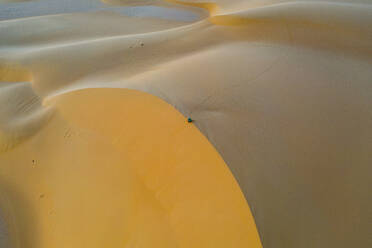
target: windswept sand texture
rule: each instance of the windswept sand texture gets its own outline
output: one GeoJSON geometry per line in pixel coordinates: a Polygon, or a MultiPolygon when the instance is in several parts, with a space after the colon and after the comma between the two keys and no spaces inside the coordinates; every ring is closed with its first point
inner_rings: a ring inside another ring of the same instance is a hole
{"type": "Polygon", "coordinates": [[[42,0],[21,2],[0,1],[0,246],[13,248],[116,247],[202,247],[327,248],[372,247],[372,0],[293,1],[277,0],[210,0],[206,1],[166,0],[109,0],[101,2],[93,0],[42,0]],[[190,116],[194,123],[186,122],[190,116]]]}

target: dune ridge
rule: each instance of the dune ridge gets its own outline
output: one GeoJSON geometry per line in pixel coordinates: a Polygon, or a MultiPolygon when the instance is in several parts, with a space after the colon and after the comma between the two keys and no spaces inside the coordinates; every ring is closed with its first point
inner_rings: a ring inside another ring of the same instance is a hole
{"type": "MultiPolygon", "coordinates": [[[[10,168],[18,149],[30,149],[31,142],[52,142],[58,132],[53,130],[64,125],[71,125],[76,149],[89,161],[86,150],[90,141],[102,157],[110,155],[115,165],[123,161],[138,169],[143,184],[157,185],[143,200],[127,201],[141,205],[160,192],[157,172],[146,174],[147,167],[136,167],[152,163],[131,161],[103,147],[115,147],[129,156],[137,155],[127,143],[119,148],[115,145],[121,138],[114,139],[116,127],[111,131],[104,126],[113,123],[127,123],[117,114],[127,96],[142,95],[131,104],[145,104],[148,93],[155,96],[148,104],[160,98],[176,108],[183,116],[167,110],[171,116],[178,115],[175,126],[182,128],[182,118],[192,117],[195,125],[219,153],[235,177],[248,203],[239,214],[244,215],[247,223],[241,223],[251,238],[240,243],[236,231],[230,232],[225,241],[238,247],[251,243],[258,247],[283,247],[368,247],[372,241],[369,225],[372,218],[372,202],[368,197],[371,186],[371,176],[372,124],[372,64],[372,6],[369,1],[284,1],[278,0],[256,1],[227,0],[205,1],[168,1],[103,1],[113,6],[153,5],[180,8],[191,12],[190,6],[206,9],[209,14],[196,21],[184,22],[146,18],[127,17],[109,10],[86,13],[80,12],[0,21],[0,80],[7,82],[1,89],[0,102],[8,107],[0,113],[0,131],[4,135],[0,142],[9,159],[2,161],[10,168]],[[98,99],[103,103],[107,101],[109,112],[103,121],[97,116],[92,116],[99,107],[93,102],[98,99]],[[27,74],[8,69],[8,63],[20,65],[27,74]],[[89,114],[79,122],[79,104],[89,114]],[[12,97],[9,86],[18,96],[11,105],[7,100],[12,97]],[[48,119],[49,108],[62,113],[48,119]],[[22,106],[29,106],[28,100],[32,102],[29,111],[22,111],[22,106]],[[88,129],[88,133],[79,137],[74,135],[88,129]],[[70,115],[62,115],[65,108],[70,115]],[[260,241],[255,230],[256,223],[260,241]],[[17,120],[22,120],[17,128],[17,120]]],[[[217,247],[215,232],[204,238],[196,238],[193,242],[178,233],[166,240],[166,234],[161,234],[162,240],[144,239],[163,246],[196,247],[217,247]]],[[[179,232],[165,220],[158,231],[179,232]]],[[[146,247],[139,236],[124,244],[146,247]]],[[[151,125],[143,128],[148,134],[142,143],[151,142],[151,125]]],[[[81,240],[72,238],[67,245],[79,247],[81,240]]],[[[44,239],[44,247],[64,241],[44,239]]],[[[44,216],[45,225],[57,224],[44,216]]],[[[140,112],[144,117],[154,110],[148,109],[140,112]]],[[[152,215],[155,221],[167,211],[152,215]]],[[[231,191],[237,192],[236,201],[241,203],[238,188],[231,191]]],[[[67,151],[69,146],[60,141],[60,146],[67,151]]],[[[177,202],[177,196],[166,198],[171,202],[177,202]]],[[[121,137],[142,149],[133,137],[130,142],[121,137]]],[[[198,156],[189,151],[190,156],[194,156],[196,165],[198,156]]],[[[130,118],[140,118],[131,111],[130,118]]],[[[206,182],[217,183],[207,176],[206,182]]],[[[54,173],[62,169],[50,167],[54,173]]],[[[209,142],[203,149],[211,149],[209,142]]],[[[170,148],[164,144],[162,152],[170,148]]],[[[149,204],[157,210],[158,204],[149,204]]],[[[22,223],[26,231],[29,224],[22,223]]],[[[140,220],[143,230],[148,230],[140,220]]],[[[1,176],[9,177],[10,172],[1,176]]]]}

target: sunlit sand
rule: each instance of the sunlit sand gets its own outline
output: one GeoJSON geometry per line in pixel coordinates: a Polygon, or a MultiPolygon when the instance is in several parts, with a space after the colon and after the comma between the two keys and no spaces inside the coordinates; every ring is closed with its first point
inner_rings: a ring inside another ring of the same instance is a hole
{"type": "Polygon", "coordinates": [[[370,193],[372,186],[372,2],[367,0],[296,1],[292,0],[209,0],[205,1],[171,0],[64,0],[20,1],[0,0],[0,247],[12,248],[149,247],[222,247],[282,248],[299,247],[369,247],[371,243],[372,200],[370,193]]]}

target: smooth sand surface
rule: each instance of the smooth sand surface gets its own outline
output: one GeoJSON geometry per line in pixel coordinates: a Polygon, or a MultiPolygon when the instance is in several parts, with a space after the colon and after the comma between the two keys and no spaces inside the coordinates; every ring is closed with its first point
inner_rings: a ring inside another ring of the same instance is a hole
{"type": "Polygon", "coordinates": [[[9,229],[16,247],[194,247],[261,247],[254,221],[240,188],[217,152],[194,126],[185,122],[184,117],[171,106],[154,96],[133,90],[115,89],[91,89],[68,93],[52,100],[57,113],[36,135],[1,156],[1,196],[8,199],[0,201],[4,213],[10,217],[9,229]]]}
{"type": "Polygon", "coordinates": [[[372,179],[372,2],[365,0],[296,1],[272,0],[158,1],[108,0],[103,2],[83,0],[77,2],[46,0],[38,2],[0,4],[0,141],[0,200],[9,242],[18,247],[259,247],[272,248],[311,247],[370,247],[372,243],[372,199],[371,195],[372,179]],[[39,12],[37,6],[48,3],[54,3],[39,12]],[[190,124],[186,120],[189,116],[195,121],[190,124]]]}

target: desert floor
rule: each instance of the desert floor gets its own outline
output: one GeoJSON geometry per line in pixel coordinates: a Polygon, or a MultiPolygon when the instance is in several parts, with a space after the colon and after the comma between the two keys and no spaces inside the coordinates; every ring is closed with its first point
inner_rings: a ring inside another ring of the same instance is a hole
{"type": "Polygon", "coordinates": [[[21,248],[80,248],[89,247],[162,248],[173,247],[190,248],[240,247],[265,248],[343,248],[372,247],[372,0],[333,0],[323,1],[301,0],[110,0],[54,0],[22,1],[0,0],[0,247],[21,248]]]}

